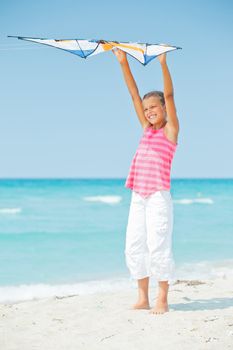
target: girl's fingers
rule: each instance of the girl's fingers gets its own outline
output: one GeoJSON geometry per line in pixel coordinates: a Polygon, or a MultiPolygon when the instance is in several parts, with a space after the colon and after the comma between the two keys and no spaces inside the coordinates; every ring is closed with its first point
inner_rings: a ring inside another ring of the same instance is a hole
{"type": "Polygon", "coordinates": [[[115,55],[115,56],[119,56],[119,53],[117,48],[113,48],[112,51],[115,55]]]}

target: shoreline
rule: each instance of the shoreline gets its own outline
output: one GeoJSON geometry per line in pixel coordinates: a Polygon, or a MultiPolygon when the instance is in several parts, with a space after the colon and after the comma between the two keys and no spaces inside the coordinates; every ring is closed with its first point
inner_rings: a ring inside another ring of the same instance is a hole
{"type": "MultiPolygon", "coordinates": [[[[161,315],[149,314],[149,310],[132,310],[131,308],[137,297],[137,289],[132,289],[124,291],[102,292],[86,295],[78,295],[58,296],[13,303],[0,303],[0,345],[3,350],[11,350],[21,348],[25,350],[33,349],[60,350],[64,349],[75,350],[89,349],[93,350],[106,348],[110,350],[123,348],[128,350],[141,349],[154,349],[156,345],[159,350],[164,349],[171,350],[175,347],[182,350],[191,349],[219,349],[220,345],[224,349],[232,349],[233,339],[233,278],[220,278],[211,280],[178,280],[170,286],[168,296],[169,312],[161,315]]],[[[150,287],[150,307],[154,306],[158,288],[150,287]]]]}

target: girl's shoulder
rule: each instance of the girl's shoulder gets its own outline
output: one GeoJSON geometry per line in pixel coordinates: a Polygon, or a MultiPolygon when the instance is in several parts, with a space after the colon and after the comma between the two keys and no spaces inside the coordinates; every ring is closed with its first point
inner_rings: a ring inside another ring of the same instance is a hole
{"type": "Polygon", "coordinates": [[[149,128],[150,128],[150,123],[148,122],[146,122],[142,127],[144,131],[149,128]]]}

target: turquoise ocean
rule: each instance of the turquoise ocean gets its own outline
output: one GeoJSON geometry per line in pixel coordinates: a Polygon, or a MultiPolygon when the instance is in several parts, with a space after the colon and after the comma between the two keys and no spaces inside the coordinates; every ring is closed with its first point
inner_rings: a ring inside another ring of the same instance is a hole
{"type": "MultiPolygon", "coordinates": [[[[126,266],[124,254],[125,234],[132,191],[124,187],[125,179],[0,179],[0,302],[13,302],[35,298],[101,292],[136,287],[136,281],[132,281],[126,266]]],[[[173,248],[177,279],[226,278],[233,275],[233,179],[171,179],[171,194],[173,199],[174,211],[173,248]]]]}

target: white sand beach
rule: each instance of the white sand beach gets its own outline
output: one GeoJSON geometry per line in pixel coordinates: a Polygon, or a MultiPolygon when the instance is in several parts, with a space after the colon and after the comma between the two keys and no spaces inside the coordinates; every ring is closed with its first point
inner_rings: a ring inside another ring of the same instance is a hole
{"type": "MultiPolygon", "coordinates": [[[[170,286],[169,297],[169,303],[170,311],[161,315],[150,314],[148,310],[134,310],[130,308],[136,300],[137,294],[137,289],[128,290],[124,292],[98,293],[90,295],[74,295],[63,297],[56,297],[13,303],[5,303],[0,305],[0,350],[24,350],[41,349],[45,350],[117,349],[125,349],[129,350],[140,349],[179,349],[183,350],[190,349],[233,349],[233,279],[221,278],[213,280],[179,280],[174,284],[170,286]]],[[[150,289],[150,300],[151,308],[154,304],[157,292],[155,287],[150,289]]]]}

